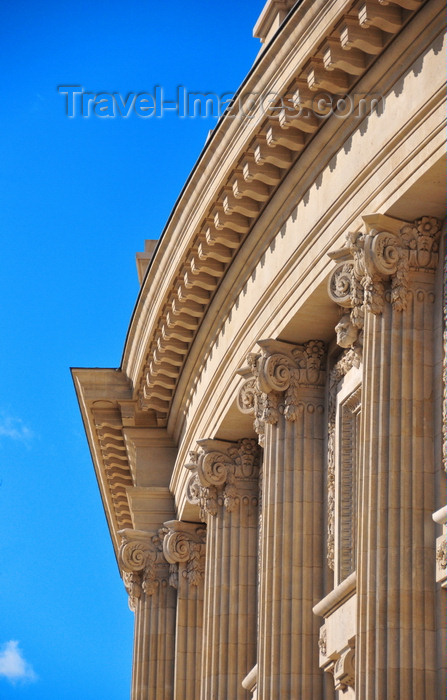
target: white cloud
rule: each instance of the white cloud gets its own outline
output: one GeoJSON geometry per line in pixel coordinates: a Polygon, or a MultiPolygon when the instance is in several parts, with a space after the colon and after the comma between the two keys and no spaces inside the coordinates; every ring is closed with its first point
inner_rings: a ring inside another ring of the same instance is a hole
{"type": "Polygon", "coordinates": [[[20,681],[26,681],[30,682],[38,679],[31,665],[25,660],[19,647],[19,642],[12,640],[5,643],[0,649],[0,678],[3,677],[13,683],[20,681]]]}
{"type": "Polygon", "coordinates": [[[4,437],[23,442],[29,442],[34,436],[33,432],[25,425],[21,419],[10,416],[3,412],[0,412],[0,438],[4,437]]]}

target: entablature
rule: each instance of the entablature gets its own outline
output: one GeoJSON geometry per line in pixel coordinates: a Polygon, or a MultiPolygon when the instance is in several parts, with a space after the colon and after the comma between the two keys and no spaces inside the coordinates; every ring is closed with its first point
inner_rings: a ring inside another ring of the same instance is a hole
{"type": "MultiPolygon", "coordinates": [[[[402,116],[405,134],[398,123],[382,125],[376,112],[368,121],[376,130],[369,141],[382,129],[385,147],[374,145],[381,159],[387,158],[388,182],[393,194],[385,193],[377,209],[368,205],[377,195],[369,182],[373,164],[364,165],[360,159],[368,157],[368,148],[361,152],[363,133],[354,117],[345,120],[329,119],[317,128],[309,115],[289,121],[284,109],[276,119],[223,120],[212,141],[214,151],[206,152],[187,184],[149,268],[132,321],[121,370],[73,370],[74,377],[115,549],[119,546],[118,530],[133,527],[129,493],[135,489],[170,489],[176,499],[179,517],[183,517],[184,475],[178,467],[196,437],[205,434],[229,440],[252,436],[249,423],[235,417],[238,382],[233,373],[258,338],[269,337],[299,344],[314,336],[329,342],[338,316],[337,306],[326,297],[326,280],[333,267],[325,255],[350,230],[359,230],[364,213],[383,211],[402,200],[403,176],[397,184],[395,164],[409,157],[395,153],[404,139],[409,154],[422,147],[421,121],[417,103],[412,114],[402,116]],[[351,150],[358,150],[358,172],[349,170],[351,150]],[[243,311],[245,295],[251,295],[248,313],[243,311]]],[[[329,91],[339,89],[337,70],[345,73],[345,81],[371,89],[381,84],[391,91],[404,68],[394,65],[393,51],[382,53],[395,36],[372,22],[361,23],[359,13],[345,17],[347,2],[325,3],[325,15],[321,3],[301,3],[310,11],[287,23],[287,34],[272,41],[277,48],[277,65],[269,67],[261,61],[244,86],[267,88],[277,85],[284,95],[292,85],[294,105],[307,110],[317,84],[329,91]],[[383,36],[380,52],[371,52],[374,41],[383,36]],[[309,64],[301,62],[311,49],[316,51],[309,64]],[[340,50],[352,57],[350,71],[340,50]],[[342,37],[352,37],[352,49],[343,44],[342,37]],[[293,50],[281,45],[296,38],[293,50]],[[366,36],[371,38],[370,54],[366,49],[366,36]],[[339,64],[331,71],[329,57],[339,64]]],[[[438,0],[427,1],[406,30],[395,39],[396,52],[411,66],[440,32],[438,0]],[[420,29],[429,26],[423,37],[420,29]]],[[[424,105],[424,129],[438,129],[441,89],[425,80],[420,100],[424,105]]],[[[402,8],[398,2],[392,4],[408,22],[417,8],[402,8]]],[[[418,73],[415,67],[410,76],[414,93],[418,73]]],[[[424,63],[433,74],[433,60],[424,63]]],[[[372,3],[364,4],[371,16],[372,3]]],[[[400,94],[394,90],[394,106],[400,94]]]]}

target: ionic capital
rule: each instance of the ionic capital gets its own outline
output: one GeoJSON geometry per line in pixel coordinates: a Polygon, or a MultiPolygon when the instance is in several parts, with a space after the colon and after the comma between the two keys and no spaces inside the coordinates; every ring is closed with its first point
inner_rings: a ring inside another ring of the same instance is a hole
{"type": "Polygon", "coordinates": [[[194,473],[188,483],[187,496],[189,502],[199,505],[201,510],[201,519],[205,520],[206,515],[216,515],[220,498],[227,511],[232,511],[241,499],[245,499],[247,493],[252,493],[257,482],[259,471],[259,451],[254,439],[245,439],[232,443],[209,439],[202,439],[197,441],[198,449],[190,453],[188,462],[184,466],[194,473]]]}
{"type": "Polygon", "coordinates": [[[238,405],[241,412],[254,414],[254,427],[259,436],[259,443],[263,445],[264,423],[276,424],[281,414],[289,421],[295,421],[304,408],[303,397],[306,390],[323,387],[325,383],[325,344],[319,340],[313,340],[297,346],[274,340],[262,340],[257,342],[261,349],[261,353],[250,353],[247,358],[247,366],[238,372],[246,379],[239,392],[238,405]]]}
{"type": "MultiPolygon", "coordinates": [[[[342,307],[350,309],[350,317],[353,328],[362,329],[365,311],[369,311],[377,315],[382,314],[387,298],[397,312],[406,309],[411,273],[419,271],[433,273],[437,267],[439,241],[441,226],[440,221],[432,217],[423,217],[411,223],[397,220],[387,216],[375,214],[363,217],[364,226],[362,231],[348,232],[345,244],[342,248],[329,254],[338,263],[329,280],[328,291],[330,298],[342,307]]],[[[341,329],[341,346],[347,347],[355,342],[348,343],[347,328],[341,329]]]]}
{"type": "Polygon", "coordinates": [[[181,571],[181,575],[188,580],[191,585],[198,586],[203,579],[205,560],[205,546],[206,530],[203,525],[173,520],[164,523],[167,533],[164,538],[163,543],[163,550],[166,560],[172,565],[176,565],[180,563],[185,564],[181,571]]]}
{"type": "Polygon", "coordinates": [[[137,599],[141,597],[142,592],[151,596],[162,582],[167,581],[168,565],[163,553],[163,539],[166,531],[162,528],[156,533],[130,529],[120,530],[121,543],[118,555],[119,567],[123,574],[123,580],[129,595],[129,604],[131,609],[135,610],[137,599]]]}

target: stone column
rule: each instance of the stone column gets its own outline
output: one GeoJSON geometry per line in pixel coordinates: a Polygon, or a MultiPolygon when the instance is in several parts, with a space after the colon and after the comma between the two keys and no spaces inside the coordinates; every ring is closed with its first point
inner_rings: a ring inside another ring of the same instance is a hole
{"type": "Polygon", "coordinates": [[[365,231],[349,234],[345,248],[332,255],[341,259],[333,275],[330,288],[332,298],[343,306],[350,307],[352,324],[363,329],[364,359],[359,487],[357,579],[358,619],[356,650],[357,657],[355,687],[357,700],[388,700],[400,698],[440,698],[444,693],[437,672],[434,565],[434,534],[432,516],[435,504],[435,483],[433,405],[433,331],[434,273],[437,262],[439,223],[434,219],[425,217],[411,225],[378,215],[364,217],[365,231]]]}
{"type": "Polygon", "coordinates": [[[237,443],[232,443],[214,440],[198,440],[199,449],[191,454],[187,467],[194,472],[188,486],[189,501],[200,506],[202,519],[207,523],[204,601],[204,619],[201,674],[201,700],[246,700],[249,696],[241,683],[255,662],[256,656],[258,479],[259,465],[259,451],[255,440],[245,439],[237,443]]]}
{"type": "Polygon", "coordinates": [[[164,523],[167,533],[163,541],[163,549],[166,560],[171,564],[171,573],[170,582],[177,590],[177,607],[175,643],[174,700],[197,700],[200,696],[200,677],[202,641],[205,552],[205,542],[206,528],[201,524],[173,520],[164,523]]]}
{"type": "MultiPolygon", "coordinates": [[[[313,605],[322,597],[324,560],[323,547],[324,518],[323,505],[325,354],[322,341],[311,341],[299,347],[272,340],[258,341],[262,354],[252,354],[247,358],[252,377],[244,383],[238,398],[241,411],[254,413],[256,430],[264,447],[259,616],[259,643],[257,665],[257,700],[269,700],[284,698],[319,700],[323,697],[323,674],[319,667],[319,624],[312,612],[313,605]]],[[[246,368],[240,372],[247,375],[246,368]]]]}
{"type": "Polygon", "coordinates": [[[158,533],[127,529],[121,531],[122,542],[119,552],[119,566],[123,573],[123,579],[129,595],[129,605],[135,613],[134,654],[131,700],[173,700],[174,645],[176,600],[175,590],[169,584],[169,565],[163,555],[162,539],[165,533],[161,528],[158,533]]]}

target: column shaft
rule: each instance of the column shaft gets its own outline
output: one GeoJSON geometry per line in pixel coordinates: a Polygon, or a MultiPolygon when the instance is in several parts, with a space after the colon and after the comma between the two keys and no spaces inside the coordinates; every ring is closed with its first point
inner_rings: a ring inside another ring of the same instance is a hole
{"type": "Polygon", "coordinates": [[[169,565],[163,555],[162,542],[165,532],[161,529],[156,533],[138,530],[121,530],[122,541],[119,553],[119,560],[125,584],[130,596],[130,604],[135,613],[133,670],[131,700],[173,700],[176,601],[176,592],[169,584],[169,565]]]}
{"type": "Polygon", "coordinates": [[[188,489],[189,501],[200,505],[201,517],[207,524],[204,597],[204,616],[200,700],[248,700],[249,694],[241,683],[256,662],[257,616],[258,487],[259,463],[259,450],[254,439],[244,439],[236,443],[204,439],[198,441],[199,450],[190,454],[191,462],[186,465],[193,473],[188,489]]]}
{"type": "Polygon", "coordinates": [[[437,689],[433,557],[434,528],[431,516],[435,501],[434,495],[435,477],[433,439],[433,292],[431,283],[415,282],[408,294],[406,310],[398,311],[387,301],[381,315],[365,314],[364,393],[362,420],[363,450],[361,461],[361,494],[359,514],[358,593],[358,680],[356,686],[358,700],[381,700],[416,697],[436,698],[442,691],[437,689]]]}
{"type": "Polygon", "coordinates": [[[251,376],[242,386],[239,396],[239,410],[255,415],[254,427],[264,448],[261,537],[259,618],[259,642],[257,664],[257,700],[288,698],[300,700],[321,700],[323,696],[323,674],[319,667],[319,624],[311,610],[323,593],[324,554],[323,549],[324,524],[323,501],[324,486],[325,376],[325,347],[322,341],[316,340],[297,346],[274,340],[260,340],[261,354],[250,354],[247,358],[248,367],[239,371],[244,377],[251,376]]]}
{"type": "Polygon", "coordinates": [[[322,597],[323,567],[323,457],[324,393],[320,388],[315,396],[303,397],[299,404],[296,420],[291,422],[280,416],[276,425],[265,425],[265,442],[260,601],[259,608],[260,626],[258,664],[258,700],[284,697],[320,700],[323,694],[323,676],[318,664],[318,646],[319,624],[312,612],[312,606],[322,597]]]}
{"type": "Polygon", "coordinates": [[[149,594],[143,593],[139,603],[138,618],[142,621],[134,630],[138,634],[137,655],[134,659],[134,666],[136,670],[136,677],[131,700],[171,700],[173,696],[174,642],[175,608],[176,603],[174,588],[173,590],[164,579],[156,592],[149,594]]]}
{"type": "Polygon", "coordinates": [[[204,583],[203,579],[205,559],[205,542],[206,530],[203,524],[172,520],[164,523],[167,533],[163,541],[164,556],[171,565],[170,583],[177,589],[177,611],[175,629],[175,660],[174,683],[174,700],[197,700],[200,696],[200,681],[203,617],[203,605],[204,583]]]}
{"type": "Polygon", "coordinates": [[[197,700],[200,696],[200,679],[203,621],[203,582],[198,586],[192,586],[182,575],[185,565],[179,565],[179,582],[177,596],[176,651],[175,684],[174,700],[197,700]]]}
{"type": "Polygon", "coordinates": [[[236,700],[249,698],[249,694],[242,686],[242,681],[256,662],[257,564],[257,499],[254,494],[241,497],[230,513],[226,510],[221,498],[218,499],[217,514],[208,518],[207,534],[204,615],[204,625],[201,700],[236,700]]]}

